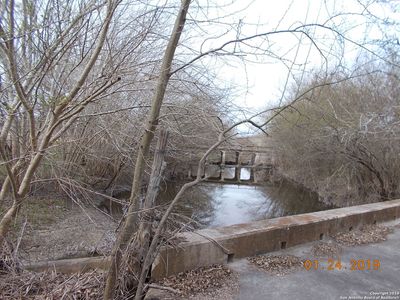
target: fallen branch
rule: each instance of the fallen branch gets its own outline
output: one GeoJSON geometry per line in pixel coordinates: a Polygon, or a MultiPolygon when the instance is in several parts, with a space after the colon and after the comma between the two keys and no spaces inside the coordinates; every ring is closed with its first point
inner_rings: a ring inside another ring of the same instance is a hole
{"type": "Polygon", "coordinates": [[[152,283],[153,284],[148,284],[147,286],[148,288],[152,288],[164,290],[177,294],[181,294],[183,293],[178,290],[174,289],[170,287],[163,286],[152,283]]]}

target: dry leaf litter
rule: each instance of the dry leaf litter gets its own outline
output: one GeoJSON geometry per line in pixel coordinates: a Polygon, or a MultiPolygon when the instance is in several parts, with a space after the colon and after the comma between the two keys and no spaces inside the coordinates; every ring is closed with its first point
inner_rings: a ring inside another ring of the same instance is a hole
{"type": "Polygon", "coordinates": [[[225,266],[219,265],[215,265],[211,267],[205,267],[189,271],[165,278],[159,283],[162,285],[171,288],[179,292],[180,297],[193,299],[211,299],[215,298],[222,299],[231,299],[232,295],[226,295],[227,290],[231,292],[231,293],[238,290],[237,283],[237,275],[225,266]],[[221,291],[225,291],[225,295],[220,294],[221,291]]]}
{"type": "Polygon", "coordinates": [[[293,271],[297,270],[303,266],[303,261],[299,257],[291,255],[270,255],[266,256],[259,256],[248,258],[249,262],[266,271],[274,275],[281,276],[285,275],[293,271]]]}
{"type": "Polygon", "coordinates": [[[340,233],[333,236],[335,241],[342,245],[349,246],[353,246],[372,243],[377,243],[386,240],[387,235],[393,231],[393,229],[386,226],[380,225],[366,225],[360,228],[360,229],[344,233],[340,233]]]}

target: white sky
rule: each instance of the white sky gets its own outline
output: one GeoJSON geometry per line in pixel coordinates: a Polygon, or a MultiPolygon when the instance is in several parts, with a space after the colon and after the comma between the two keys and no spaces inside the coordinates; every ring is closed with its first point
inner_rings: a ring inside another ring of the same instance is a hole
{"type": "MultiPolygon", "coordinates": [[[[222,84],[232,85],[242,91],[236,94],[235,104],[257,111],[277,103],[282,95],[289,74],[288,69],[293,61],[299,64],[291,71],[298,76],[304,70],[324,70],[335,67],[341,58],[341,64],[348,64],[352,62],[360,51],[350,43],[340,43],[336,36],[327,30],[315,27],[310,29],[309,33],[317,37],[315,41],[326,56],[327,62],[323,59],[315,46],[303,35],[299,44],[298,36],[286,33],[270,36],[269,41],[255,40],[252,44],[270,50],[273,54],[286,59],[286,67],[280,60],[267,55],[254,56],[248,55],[244,58],[258,63],[242,62],[238,59],[227,58],[223,59],[213,57],[207,58],[207,63],[214,66],[222,84]]],[[[191,14],[197,19],[211,19],[219,17],[218,21],[226,23],[224,24],[215,23],[205,27],[202,23],[201,36],[201,42],[206,37],[214,37],[219,34],[219,38],[207,39],[202,45],[203,51],[220,45],[224,42],[233,39],[237,28],[241,28],[241,37],[258,33],[291,28],[308,23],[324,23],[331,17],[341,13],[346,13],[344,17],[338,16],[333,18],[327,25],[337,27],[341,30],[345,30],[346,37],[365,43],[365,38],[372,39],[382,39],[382,34],[379,28],[374,24],[365,25],[365,20],[354,13],[361,13],[362,9],[357,0],[283,0],[275,1],[261,0],[247,1],[243,0],[231,1],[222,1],[214,0],[216,7],[228,3],[223,8],[215,9],[211,7],[206,11],[196,11],[191,14]],[[233,24],[235,28],[228,32],[229,26],[225,24],[233,24]]],[[[399,20],[399,4],[395,15],[389,8],[378,5],[366,6],[369,11],[381,17],[389,17],[399,20]]],[[[203,0],[212,6],[213,2],[209,0],[203,0]]],[[[294,80],[290,76],[289,83],[294,80]]],[[[363,3],[372,1],[362,1],[363,3]]]]}

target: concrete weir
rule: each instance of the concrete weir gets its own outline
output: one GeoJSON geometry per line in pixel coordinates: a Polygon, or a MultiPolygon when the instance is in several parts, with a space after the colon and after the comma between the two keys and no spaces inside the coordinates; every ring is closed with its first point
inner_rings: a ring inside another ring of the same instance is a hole
{"type": "MultiPolygon", "coordinates": [[[[364,224],[373,224],[385,221],[389,221],[400,217],[400,200],[396,200],[317,212],[271,219],[248,223],[181,233],[178,237],[184,240],[176,247],[162,247],[152,267],[152,278],[158,279],[184,271],[214,264],[224,264],[236,258],[241,258],[269,252],[316,240],[322,239],[325,235],[329,235],[345,231],[350,231],[364,224]]],[[[65,273],[84,272],[94,268],[107,269],[109,262],[109,257],[89,257],[83,258],[41,262],[25,265],[26,269],[34,271],[41,271],[50,269],[65,273]]]]}
{"type": "Polygon", "coordinates": [[[177,248],[163,247],[152,267],[152,278],[158,279],[199,267],[226,263],[235,258],[243,258],[281,249],[308,242],[321,239],[325,236],[345,231],[350,231],[364,224],[374,224],[380,222],[392,220],[400,217],[400,200],[389,201],[303,214],[223,227],[205,229],[192,232],[181,233],[178,237],[184,239],[177,248]]]}

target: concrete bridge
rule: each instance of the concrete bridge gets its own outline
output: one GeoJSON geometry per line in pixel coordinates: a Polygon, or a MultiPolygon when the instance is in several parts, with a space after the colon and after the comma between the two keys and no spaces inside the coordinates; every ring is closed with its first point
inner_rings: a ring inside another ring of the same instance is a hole
{"type": "MultiPolygon", "coordinates": [[[[248,147],[232,148],[219,148],[212,152],[208,158],[203,168],[202,173],[203,177],[209,177],[206,181],[211,182],[245,184],[257,184],[257,178],[254,173],[262,170],[267,171],[267,174],[271,174],[274,166],[273,157],[271,148],[263,147],[256,147],[246,146],[248,147]],[[243,177],[242,170],[247,171],[247,178],[243,177]]],[[[197,173],[197,165],[193,164],[188,166],[188,178],[193,179],[197,173]]],[[[207,150],[200,147],[196,150],[207,150]]]]}

